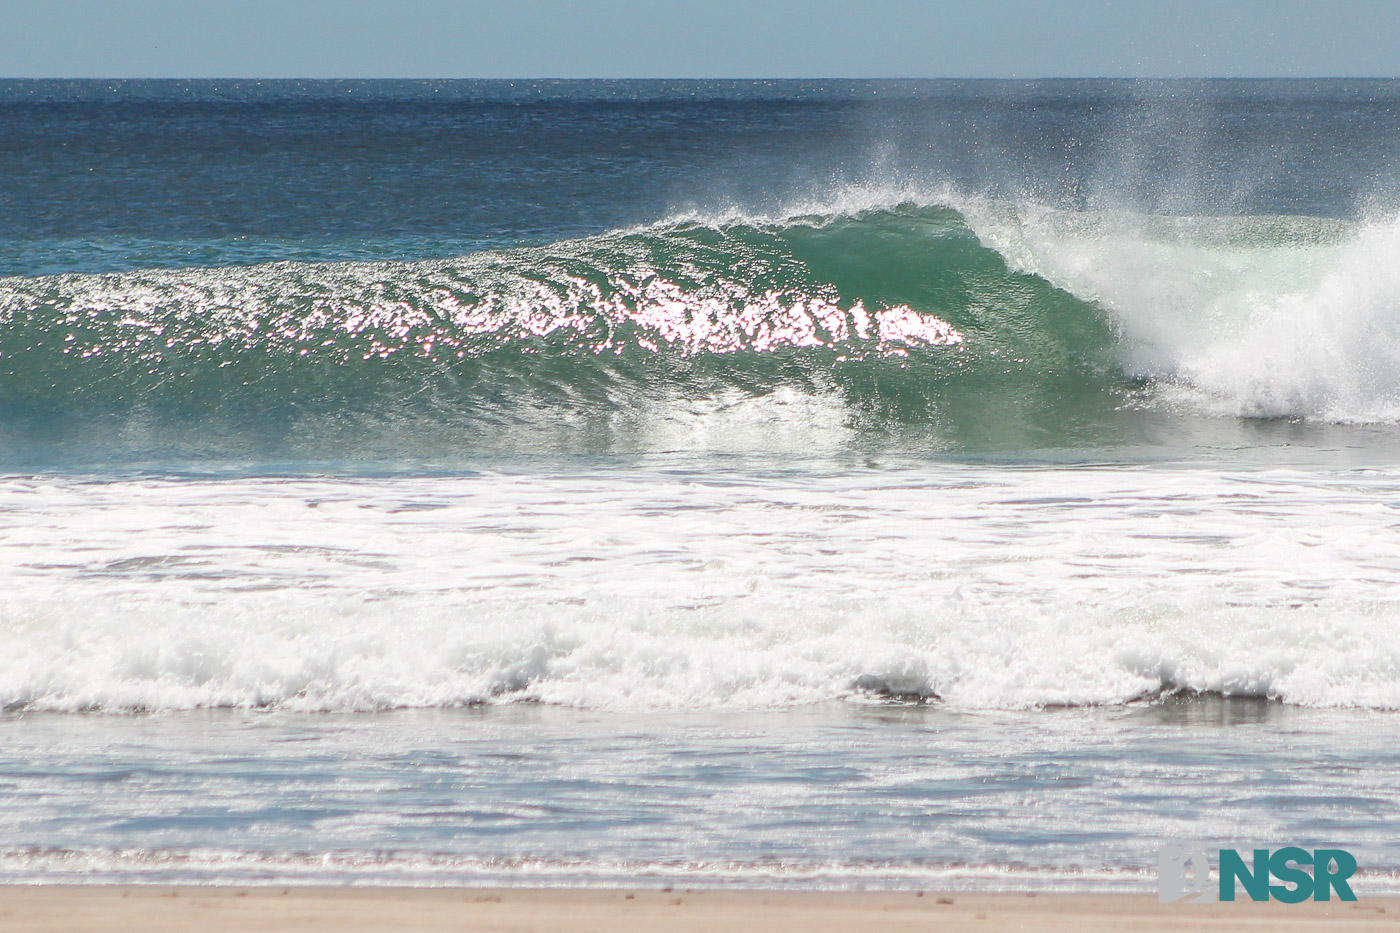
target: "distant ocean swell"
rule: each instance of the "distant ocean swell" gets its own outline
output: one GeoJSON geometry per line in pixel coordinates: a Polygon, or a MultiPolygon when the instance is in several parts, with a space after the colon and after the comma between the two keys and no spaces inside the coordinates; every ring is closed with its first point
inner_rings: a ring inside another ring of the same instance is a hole
{"type": "Polygon", "coordinates": [[[1132,407],[1347,422],[1389,422],[1400,418],[1399,223],[1352,224],[1303,218],[1184,218],[1060,213],[1011,203],[966,201],[954,207],[906,202],[777,219],[739,218],[713,223],[681,221],[587,239],[417,263],[282,264],[0,280],[0,430],[15,446],[96,456],[287,454],[374,456],[387,452],[647,447],[646,425],[691,406],[806,401],[764,418],[823,418],[849,434],[912,436],[943,445],[1046,446],[1093,442],[1132,407]]]}

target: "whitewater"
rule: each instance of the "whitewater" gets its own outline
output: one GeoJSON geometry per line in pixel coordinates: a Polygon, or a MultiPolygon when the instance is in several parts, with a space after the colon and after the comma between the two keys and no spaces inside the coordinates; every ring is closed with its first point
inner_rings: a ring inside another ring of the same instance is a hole
{"type": "Polygon", "coordinates": [[[1359,891],[1400,891],[1392,721],[1400,705],[1400,178],[1392,155],[1400,98],[1396,82],[1259,82],[792,82],[786,83],[0,82],[0,125],[24,145],[0,152],[0,788],[0,880],[310,883],[697,885],[1095,890],[1147,889],[1161,843],[1335,844],[1359,856],[1359,891]]]}
{"type": "Polygon", "coordinates": [[[1185,692],[1264,698],[1314,706],[1400,707],[1400,644],[1390,592],[1400,550],[1394,531],[1400,479],[1384,471],[1334,475],[1183,471],[1162,475],[1128,467],[1028,471],[968,467],[891,469],[855,477],[819,470],[788,474],[615,470],[359,480],[10,480],[0,508],[30,522],[3,542],[6,633],[0,696],[9,709],[111,712],[219,707],[346,711],[532,701],[597,709],[774,708],[832,700],[919,699],[968,709],[1120,704],[1185,692]]]}

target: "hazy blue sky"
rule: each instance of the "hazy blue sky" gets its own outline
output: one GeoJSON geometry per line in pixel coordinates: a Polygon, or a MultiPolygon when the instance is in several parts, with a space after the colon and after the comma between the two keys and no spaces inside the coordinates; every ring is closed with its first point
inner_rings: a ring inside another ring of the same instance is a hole
{"type": "Polygon", "coordinates": [[[1400,76],[1400,0],[1133,0],[965,0],[958,2],[791,0],[652,0],[502,0],[495,2],[432,0],[0,0],[0,76],[11,77],[926,77],[1163,76],[1400,76]]]}

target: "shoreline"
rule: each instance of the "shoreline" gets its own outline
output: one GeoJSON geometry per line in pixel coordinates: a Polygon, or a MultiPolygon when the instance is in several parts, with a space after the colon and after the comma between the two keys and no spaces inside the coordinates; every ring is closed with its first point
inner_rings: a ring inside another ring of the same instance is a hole
{"type": "Polygon", "coordinates": [[[0,884],[0,933],[78,932],[132,929],[161,933],[197,929],[210,933],[257,930],[273,933],[353,933],[375,931],[601,931],[635,933],[654,930],[764,932],[799,928],[806,933],[859,929],[964,931],[1074,931],[1289,930],[1370,931],[1400,927],[1400,897],[1378,897],[1349,902],[1286,904],[1276,902],[1162,906],[1152,894],[845,892],[706,889],[433,888],[0,884]]]}

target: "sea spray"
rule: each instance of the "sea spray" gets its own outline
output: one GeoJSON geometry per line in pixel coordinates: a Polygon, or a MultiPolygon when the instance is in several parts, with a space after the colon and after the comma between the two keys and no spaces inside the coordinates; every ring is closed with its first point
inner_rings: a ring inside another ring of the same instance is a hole
{"type": "Polygon", "coordinates": [[[1039,276],[1107,311],[1120,335],[1118,356],[1127,372],[1150,381],[1160,402],[1231,416],[1308,419],[1356,423],[1393,423],[1400,415],[1400,216],[1353,222],[1304,217],[1172,217],[1056,211],[1034,206],[967,202],[966,215],[985,243],[1001,252],[1013,268],[1039,276]]]}

